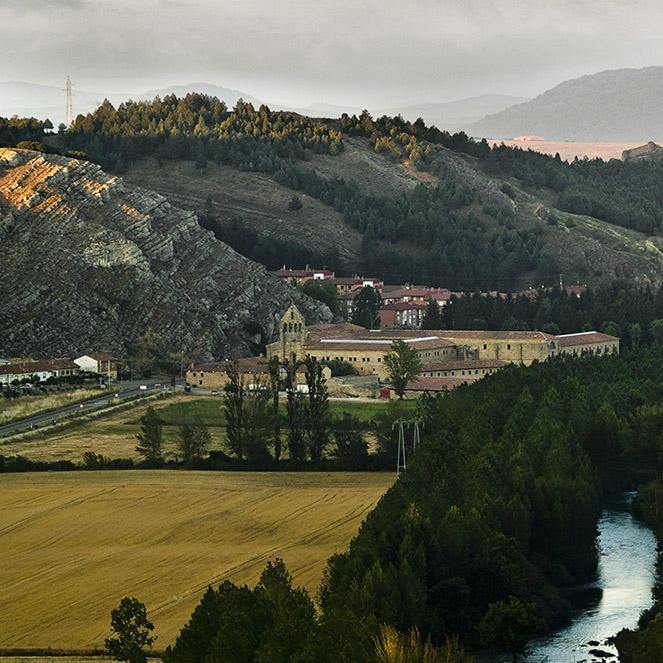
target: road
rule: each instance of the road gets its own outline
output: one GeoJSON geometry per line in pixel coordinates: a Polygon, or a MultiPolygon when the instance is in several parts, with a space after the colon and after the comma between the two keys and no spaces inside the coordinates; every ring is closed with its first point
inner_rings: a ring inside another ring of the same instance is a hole
{"type": "MultiPolygon", "coordinates": [[[[118,391],[93,397],[84,401],[79,401],[70,405],[43,413],[39,413],[23,419],[0,426],[0,437],[8,436],[17,432],[42,427],[67,418],[78,412],[84,412],[105,406],[117,400],[122,401],[139,393],[143,394],[169,388],[170,382],[124,381],[116,384],[118,391]],[[146,387],[141,390],[141,386],[146,387]]],[[[184,381],[178,380],[180,387],[184,381]]]]}

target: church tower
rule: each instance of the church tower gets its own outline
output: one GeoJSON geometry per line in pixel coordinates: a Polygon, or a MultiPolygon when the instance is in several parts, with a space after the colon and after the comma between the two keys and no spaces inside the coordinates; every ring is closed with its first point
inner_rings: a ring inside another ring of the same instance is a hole
{"type": "Polygon", "coordinates": [[[293,303],[288,309],[281,320],[279,334],[279,341],[268,346],[268,358],[277,355],[281,362],[287,360],[294,363],[299,359],[303,359],[305,354],[304,350],[304,346],[307,336],[307,330],[304,317],[293,303]]]}

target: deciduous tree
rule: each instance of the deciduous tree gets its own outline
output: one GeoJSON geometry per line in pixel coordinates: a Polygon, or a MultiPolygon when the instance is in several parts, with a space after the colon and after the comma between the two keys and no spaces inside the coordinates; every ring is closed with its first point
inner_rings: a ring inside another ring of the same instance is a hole
{"type": "Polygon", "coordinates": [[[147,612],[144,604],[135,598],[124,597],[121,601],[119,606],[111,611],[111,631],[113,635],[105,640],[105,647],[116,660],[125,661],[129,663],[145,663],[147,656],[143,648],[151,645],[156,638],[149,633],[154,630],[154,626],[147,617],[147,612]]]}
{"type": "Polygon", "coordinates": [[[416,350],[404,341],[400,339],[396,339],[392,344],[390,353],[385,356],[384,362],[387,367],[390,380],[399,399],[402,399],[408,382],[416,379],[421,373],[422,365],[416,350]]]}

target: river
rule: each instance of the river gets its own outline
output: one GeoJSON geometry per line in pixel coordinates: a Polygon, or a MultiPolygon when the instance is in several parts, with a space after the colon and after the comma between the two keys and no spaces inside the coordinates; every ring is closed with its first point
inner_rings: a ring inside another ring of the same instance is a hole
{"type": "Polygon", "coordinates": [[[633,628],[637,623],[640,613],[652,604],[651,590],[655,580],[656,540],[651,530],[631,516],[629,506],[634,494],[628,492],[620,502],[612,503],[604,509],[598,525],[599,534],[598,539],[599,560],[596,581],[581,588],[579,594],[585,597],[582,608],[569,626],[530,643],[531,653],[525,660],[539,663],[548,657],[549,663],[572,663],[597,660],[589,651],[595,649],[616,654],[616,649],[606,644],[605,640],[624,628],[633,628]]]}

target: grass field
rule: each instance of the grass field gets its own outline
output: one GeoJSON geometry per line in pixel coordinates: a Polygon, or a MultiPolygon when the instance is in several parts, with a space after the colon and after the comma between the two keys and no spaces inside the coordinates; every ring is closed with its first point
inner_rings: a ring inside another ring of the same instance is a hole
{"type": "Polygon", "coordinates": [[[267,561],[282,557],[298,584],[316,593],[327,557],[346,548],[361,522],[394,480],[393,474],[299,473],[232,473],[131,471],[127,472],[41,473],[0,475],[0,546],[2,550],[0,618],[0,648],[90,649],[101,646],[108,635],[110,612],[124,595],[135,596],[146,604],[158,636],[155,647],[161,649],[172,643],[209,584],[215,585],[224,579],[253,585],[267,561]]]}
{"type": "MultiPolygon", "coordinates": [[[[148,407],[148,403],[137,403],[135,407],[115,413],[109,413],[97,419],[93,419],[62,430],[44,431],[24,440],[12,439],[0,440],[0,455],[7,456],[20,455],[32,461],[48,461],[69,460],[75,463],[81,463],[85,452],[91,452],[113,458],[140,458],[134,449],[137,443],[135,435],[140,432],[140,418],[148,407]]],[[[163,451],[166,456],[177,454],[177,427],[184,421],[200,423],[209,427],[212,441],[211,449],[225,450],[225,420],[222,397],[199,397],[181,394],[165,402],[152,403],[166,423],[164,427],[164,442],[163,451]]],[[[342,417],[346,411],[365,425],[387,408],[387,402],[330,401],[330,411],[335,417],[342,417]]],[[[415,408],[415,401],[405,401],[399,404],[409,412],[415,408]]],[[[285,404],[281,403],[281,411],[285,416],[285,404]]]]}

